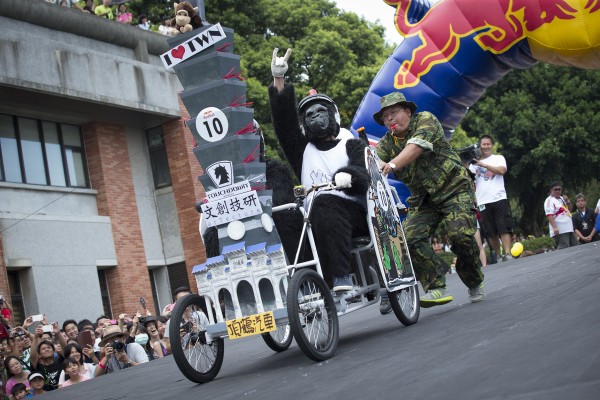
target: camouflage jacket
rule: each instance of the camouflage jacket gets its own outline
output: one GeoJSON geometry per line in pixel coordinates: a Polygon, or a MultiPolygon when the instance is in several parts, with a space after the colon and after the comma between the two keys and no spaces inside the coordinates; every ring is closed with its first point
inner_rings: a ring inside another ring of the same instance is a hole
{"type": "Polygon", "coordinates": [[[403,139],[394,137],[390,131],[379,141],[376,148],[378,156],[384,161],[388,162],[398,155],[407,144],[414,143],[425,150],[413,163],[394,172],[394,177],[402,181],[412,191],[408,201],[410,207],[418,207],[428,194],[431,204],[441,204],[458,192],[473,190],[473,182],[469,176],[468,171],[461,163],[460,158],[445,138],[442,126],[435,116],[428,112],[420,112],[412,115],[407,134],[403,139]]]}

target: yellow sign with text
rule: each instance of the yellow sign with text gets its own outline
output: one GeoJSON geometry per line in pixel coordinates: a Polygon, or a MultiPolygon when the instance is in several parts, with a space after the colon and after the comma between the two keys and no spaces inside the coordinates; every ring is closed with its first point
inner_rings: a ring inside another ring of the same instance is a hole
{"type": "Polygon", "coordinates": [[[230,339],[235,339],[264,333],[276,330],[277,329],[274,316],[273,311],[261,313],[227,321],[226,320],[227,331],[230,339]]]}

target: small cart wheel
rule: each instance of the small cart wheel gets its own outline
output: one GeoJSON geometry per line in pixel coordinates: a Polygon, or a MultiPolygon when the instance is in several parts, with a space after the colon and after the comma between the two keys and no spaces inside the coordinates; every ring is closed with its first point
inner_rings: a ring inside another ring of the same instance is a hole
{"type": "Polygon", "coordinates": [[[339,335],[339,325],[336,307],[330,290],[321,276],[312,269],[303,268],[297,270],[290,280],[287,295],[288,316],[292,333],[298,345],[306,356],[315,361],[321,361],[331,358],[336,351],[339,335]]]}
{"type": "Polygon", "coordinates": [[[224,338],[213,339],[210,343],[206,335],[206,327],[210,324],[205,312],[205,300],[197,294],[190,294],[177,301],[170,318],[169,337],[171,345],[171,350],[178,367],[185,377],[191,381],[198,383],[204,383],[214,380],[221,368],[224,355],[224,338]]]}
{"type": "Polygon", "coordinates": [[[394,313],[398,319],[403,325],[408,326],[417,322],[420,314],[419,292],[417,284],[397,291],[388,293],[390,304],[394,313]]]}
{"type": "Polygon", "coordinates": [[[269,348],[277,352],[281,352],[287,350],[290,346],[292,342],[293,338],[289,324],[277,326],[276,330],[262,334],[262,338],[269,348]]]}

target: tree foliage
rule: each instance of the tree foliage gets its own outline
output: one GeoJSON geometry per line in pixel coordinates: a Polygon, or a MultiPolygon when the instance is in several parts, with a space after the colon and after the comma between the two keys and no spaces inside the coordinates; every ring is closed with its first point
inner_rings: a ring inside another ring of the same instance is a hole
{"type": "MultiPolygon", "coordinates": [[[[532,233],[538,235],[548,230],[542,204],[548,195],[548,185],[554,180],[560,181],[573,202],[576,193],[593,186],[600,167],[600,154],[597,150],[597,143],[600,136],[600,116],[597,112],[600,105],[600,72],[539,64],[527,70],[511,72],[501,81],[489,89],[482,99],[474,105],[461,124],[470,137],[475,138],[485,133],[490,134],[498,143],[498,153],[506,158],[508,166],[505,182],[509,199],[518,199],[513,215],[524,234],[532,233]]],[[[588,196],[589,207],[596,200],[588,196]]]]}
{"type": "MultiPolygon", "coordinates": [[[[253,102],[255,118],[263,128],[267,145],[267,156],[278,158],[282,156],[270,122],[267,87],[272,81],[270,66],[274,46],[278,48],[282,57],[288,47],[294,49],[289,64],[288,79],[296,85],[296,93],[300,98],[312,88],[333,98],[340,111],[343,126],[348,126],[371,82],[393,48],[385,43],[383,26],[378,23],[371,23],[353,13],[341,12],[331,0],[291,0],[284,2],[277,0],[205,0],[206,21],[234,29],[235,53],[241,56],[242,75],[247,78],[247,100],[253,102]]],[[[130,0],[130,7],[136,16],[144,12],[154,24],[159,23],[165,17],[173,17],[173,1],[163,0],[130,0]]]]}
{"type": "Polygon", "coordinates": [[[231,27],[235,33],[235,53],[240,54],[242,61],[242,75],[248,78],[248,100],[253,102],[255,117],[263,127],[267,144],[267,154],[271,157],[282,157],[270,123],[267,87],[272,81],[270,66],[273,48],[278,47],[282,57],[288,47],[294,49],[289,62],[288,79],[296,85],[297,96],[302,97],[312,88],[333,98],[337,103],[342,119],[342,126],[348,125],[375,75],[392,49],[385,44],[383,26],[371,23],[353,13],[341,12],[330,0],[291,0],[284,2],[276,0],[255,0],[251,2],[240,0],[206,0],[206,19],[213,24],[219,22],[224,26],[231,27]]]}
{"type": "Polygon", "coordinates": [[[131,24],[138,25],[138,16],[145,14],[148,18],[149,23],[154,27],[156,27],[161,24],[164,17],[172,18],[174,13],[173,6],[174,1],[166,0],[128,0],[127,2],[129,10],[133,13],[134,18],[131,24]]]}

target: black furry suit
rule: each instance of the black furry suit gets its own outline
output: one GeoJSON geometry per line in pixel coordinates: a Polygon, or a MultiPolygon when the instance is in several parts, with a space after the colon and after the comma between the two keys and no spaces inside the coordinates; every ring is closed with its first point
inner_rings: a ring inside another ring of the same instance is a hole
{"type": "MultiPolygon", "coordinates": [[[[365,207],[358,202],[325,192],[314,197],[310,219],[315,240],[325,279],[331,286],[333,277],[351,273],[351,241],[353,237],[368,235],[365,207]]],[[[293,85],[287,83],[280,93],[272,84],[268,89],[274,129],[286,157],[297,177],[301,178],[302,165],[304,152],[311,136],[309,131],[306,136],[302,134],[296,107],[296,99],[293,85]]],[[[346,172],[352,176],[352,188],[342,189],[349,195],[366,196],[370,178],[365,167],[364,156],[365,143],[358,139],[349,139],[346,144],[346,152],[349,159],[349,164],[335,172],[346,172]]],[[[329,150],[340,141],[328,142],[313,140],[311,142],[320,152],[329,150]]],[[[340,127],[334,120],[332,110],[330,110],[330,119],[335,125],[334,137],[338,135],[340,127]]]]}

